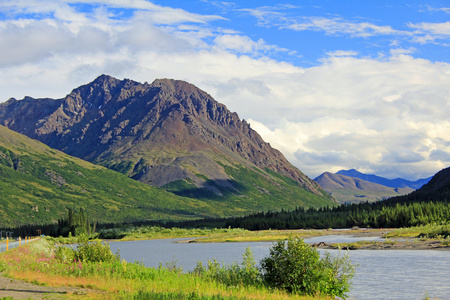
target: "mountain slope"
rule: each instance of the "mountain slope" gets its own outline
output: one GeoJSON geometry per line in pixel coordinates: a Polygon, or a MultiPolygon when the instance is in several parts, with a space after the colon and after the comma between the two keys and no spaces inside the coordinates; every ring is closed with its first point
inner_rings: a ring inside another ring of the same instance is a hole
{"type": "Polygon", "coordinates": [[[370,175],[361,173],[354,169],[349,170],[342,170],[335,173],[338,174],[361,179],[367,181],[380,184],[388,187],[395,188],[410,188],[414,190],[421,188],[425,184],[430,181],[431,177],[417,180],[418,181],[410,181],[400,178],[392,179],[388,179],[378,176],[374,175],[370,175]]]}
{"type": "Polygon", "coordinates": [[[118,171],[132,178],[151,185],[162,186],[176,194],[196,198],[230,201],[244,210],[252,209],[263,210],[270,209],[293,208],[297,206],[316,207],[335,204],[330,196],[317,184],[288,162],[281,153],[265,142],[245,121],[241,121],[236,113],[232,113],[206,93],[186,82],[167,79],[155,80],[152,84],[136,82],[128,79],[119,80],[103,74],[92,82],[75,89],[63,99],[35,99],[28,97],[22,100],[11,99],[0,105],[0,124],[69,154],[118,171]]]}
{"type": "Polygon", "coordinates": [[[338,174],[334,174],[326,172],[315,179],[323,189],[328,192],[341,203],[346,203],[371,202],[382,200],[391,197],[407,194],[413,191],[413,189],[407,188],[392,188],[357,178],[338,174]]]}
{"type": "Polygon", "coordinates": [[[419,189],[415,191],[408,195],[393,198],[388,200],[395,202],[408,202],[450,202],[450,168],[447,168],[440,171],[431,178],[431,180],[419,189]]]}
{"type": "Polygon", "coordinates": [[[138,182],[112,170],[72,157],[51,148],[37,141],[0,126],[0,227],[9,227],[27,224],[41,224],[55,222],[60,218],[66,215],[68,206],[74,209],[82,207],[88,211],[91,219],[101,222],[119,222],[152,219],[188,219],[208,216],[237,213],[241,210],[230,208],[226,211],[223,205],[212,205],[198,200],[180,197],[161,189],[138,182]]]}

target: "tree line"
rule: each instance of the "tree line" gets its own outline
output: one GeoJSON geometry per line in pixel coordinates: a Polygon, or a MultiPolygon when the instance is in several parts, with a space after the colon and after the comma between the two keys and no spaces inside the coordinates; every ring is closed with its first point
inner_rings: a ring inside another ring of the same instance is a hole
{"type": "Polygon", "coordinates": [[[89,217],[88,212],[82,208],[75,210],[68,207],[67,216],[59,220],[54,224],[28,225],[10,229],[13,233],[14,236],[35,236],[41,234],[52,236],[63,236],[63,237],[84,235],[89,237],[95,234],[97,230],[97,222],[92,222],[89,217]]]}
{"type": "Polygon", "coordinates": [[[241,228],[251,230],[282,229],[317,229],[363,227],[378,228],[395,228],[417,226],[421,225],[446,223],[450,222],[450,181],[446,183],[448,175],[438,173],[426,186],[410,194],[372,203],[346,204],[334,207],[312,208],[307,209],[299,207],[291,211],[284,210],[253,213],[246,216],[227,218],[215,218],[187,221],[150,220],[133,222],[126,224],[96,224],[90,221],[87,212],[82,209],[75,211],[69,208],[67,218],[59,220],[57,224],[50,224],[39,226],[26,226],[11,229],[16,235],[33,235],[37,228],[47,235],[61,236],[85,234],[89,236],[94,233],[97,229],[127,226],[152,226],[190,228],[241,228]],[[442,183],[436,185],[436,181],[442,183]]]}

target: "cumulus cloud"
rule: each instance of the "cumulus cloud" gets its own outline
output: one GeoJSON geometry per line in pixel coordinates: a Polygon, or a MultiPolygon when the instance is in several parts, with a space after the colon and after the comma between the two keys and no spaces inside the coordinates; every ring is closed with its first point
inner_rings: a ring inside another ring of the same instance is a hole
{"type": "MultiPolygon", "coordinates": [[[[433,63],[403,55],[391,57],[387,60],[361,59],[345,56],[332,56],[320,66],[300,71],[296,74],[286,75],[284,87],[287,91],[284,97],[277,96],[280,105],[270,108],[273,118],[268,114],[259,116],[250,122],[271,144],[280,149],[293,161],[300,166],[304,162],[303,169],[309,174],[318,175],[324,170],[335,171],[340,168],[350,168],[365,169],[381,175],[401,174],[407,176],[413,176],[411,172],[412,167],[425,173],[431,170],[446,167],[444,162],[435,160],[436,154],[430,155],[437,149],[448,149],[443,144],[442,139],[448,142],[450,134],[450,128],[446,117],[450,111],[450,89],[446,84],[450,78],[450,65],[443,63],[433,63]],[[290,110],[283,109],[282,105],[291,106],[290,110]],[[280,115],[284,116],[284,120],[275,120],[280,115]],[[264,127],[260,124],[272,124],[264,127]]],[[[266,85],[272,89],[272,82],[266,85]]]]}

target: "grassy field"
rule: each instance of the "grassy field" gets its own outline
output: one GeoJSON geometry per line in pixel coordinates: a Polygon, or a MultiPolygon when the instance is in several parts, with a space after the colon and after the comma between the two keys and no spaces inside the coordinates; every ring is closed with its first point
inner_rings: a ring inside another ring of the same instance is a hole
{"type": "Polygon", "coordinates": [[[65,298],[78,299],[82,298],[97,299],[333,299],[321,296],[313,297],[291,295],[281,291],[269,289],[262,285],[258,286],[239,284],[232,286],[191,273],[183,273],[175,267],[171,268],[148,268],[138,263],[130,263],[119,260],[97,262],[73,261],[64,256],[64,251],[58,251],[50,240],[42,239],[0,254],[0,271],[1,275],[41,285],[54,286],[72,286],[92,290],[88,295],[65,294],[65,298]]]}

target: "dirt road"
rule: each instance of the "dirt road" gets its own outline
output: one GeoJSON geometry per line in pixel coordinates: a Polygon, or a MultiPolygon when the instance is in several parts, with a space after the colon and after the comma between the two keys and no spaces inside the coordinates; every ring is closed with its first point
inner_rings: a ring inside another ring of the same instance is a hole
{"type": "Polygon", "coordinates": [[[86,289],[70,287],[50,287],[37,285],[5,277],[0,274],[0,298],[7,297],[11,297],[14,299],[65,299],[68,294],[76,295],[80,295],[80,298],[83,298],[83,296],[96,291],[86,289]]]}

